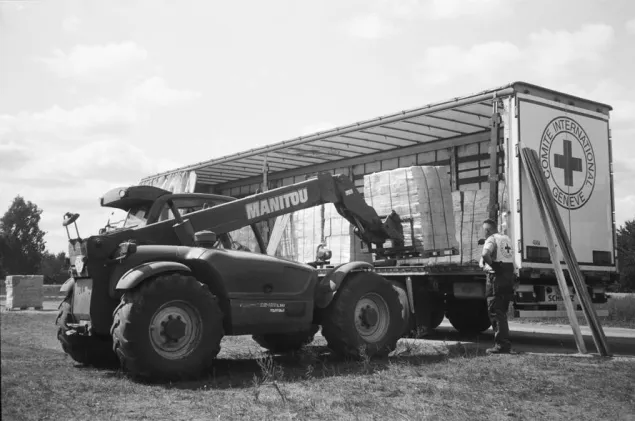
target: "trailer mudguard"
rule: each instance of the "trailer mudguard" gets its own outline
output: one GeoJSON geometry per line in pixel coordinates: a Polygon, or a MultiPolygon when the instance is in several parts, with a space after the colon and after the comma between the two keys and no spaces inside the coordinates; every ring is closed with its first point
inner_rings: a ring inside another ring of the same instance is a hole
{"type": "Polygon", "coordinates": [[[319,308],[324,308],[328,306],[332,300],[340,286],[348,274],[354,271],[365,270],[373,270],[372,264],[365,262],[351,262],[338,265],[329,271],[319,283],[316,289],[315,306],[319,308]]]}
{"type": "Polygon", "coordinates": [[[177,271],[182,272],[191,272],[191,269],[187,266],[178,262],[164,261],[160,261],[156,262],[144,263],[130,270],[124,274],[118,282],[115,289],[118,290],[128,290],[134,288],[144,280],[160,273],[177,271]]]}
{"type": "Polygon", "coordinates": [[[74,286],[75,282],[74,278],[71,277],[64,282],[60,288],[60,294],[63,293],[67,293],[71,291],[74,286]]]}

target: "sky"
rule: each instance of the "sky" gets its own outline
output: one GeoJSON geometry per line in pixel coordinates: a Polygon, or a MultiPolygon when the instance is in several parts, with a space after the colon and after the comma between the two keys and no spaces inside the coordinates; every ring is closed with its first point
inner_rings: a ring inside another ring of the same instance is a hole
{"type": "Polygon", "coordinates": [[[41,224],[50,252],[67,249],[62,217],[66,211],[80,212],[80,234],[87,236],[105,224],[108,214],[98,206],[98,197],[111,188],[135,184],[148,175],[307,134],[469,94],[520,80],[611,105],[617,225],[635,216],[635,2],[631,0],[314,0],[224,1],[111,0],[107,1],[0,0],[0,213],[4,213],[18,194],[43,209],[41,224]]]}

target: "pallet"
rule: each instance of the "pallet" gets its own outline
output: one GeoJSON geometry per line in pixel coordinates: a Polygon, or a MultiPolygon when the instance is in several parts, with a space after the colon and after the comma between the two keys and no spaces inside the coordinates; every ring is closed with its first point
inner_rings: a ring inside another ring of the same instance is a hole
{"type": "Polygon", "coordinates": [[[23,306],[19,307],[13,307],[11,308],[5,307],[4,311],[19,311],[31,309],[41,311],[43,310],[43,306],[23,306]]]}
{"type": "Polygon", "coordinates": [[[412,221],[403,225],[406,246],[414,246],[420,251],[449,249],[458,246],[456,239],[453,212],[451,186],[448,166],[413,166],[370,174],[364,176],[364,197],[366,202],[377,211],[378,215],[389,215],[393,210],[403,219],[412,221]]]}

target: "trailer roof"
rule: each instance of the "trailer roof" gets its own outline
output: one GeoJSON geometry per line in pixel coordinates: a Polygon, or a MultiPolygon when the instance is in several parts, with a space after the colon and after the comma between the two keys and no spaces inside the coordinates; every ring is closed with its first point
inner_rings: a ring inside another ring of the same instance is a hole
{"type": "Polygon", "coordinates": [[[344,159],[348,159],[401,148],[489,131],[490,120],[494,98],[506,97],[518,92],[542,97],[608,114],[612,108],[607,105],[522,82],[515,82],[500,87],[465,96],[431,104],[421,107],[344,126],[238,153],[201,162],[147,177],[141,180],[141,184],[149,184],[154,180],[179,172],[195,170],[197,183],[212,185],[220,185],[263,174],[265,160],[270,174],[344,159]]]}

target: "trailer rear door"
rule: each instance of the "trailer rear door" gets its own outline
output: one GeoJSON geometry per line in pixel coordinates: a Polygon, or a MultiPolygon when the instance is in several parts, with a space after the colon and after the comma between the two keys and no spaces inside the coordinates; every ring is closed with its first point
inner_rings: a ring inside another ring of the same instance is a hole
{"type": "MultiPolygon", "coordinates": [[[[609,136],[608,115],[527,95],[517,94],[519,140],[523,146],[535,149],[539,155],[542,168],[557,204],[580,266],[611,267],[615,265],[613,226],[613,209],[610,141],[609,136]]],[[[524,174],[520,174],[522,245],[523,266],[532,266],[531,263],[544,263],[550,261],[543,229],[537,208],[524,174]]]]}

